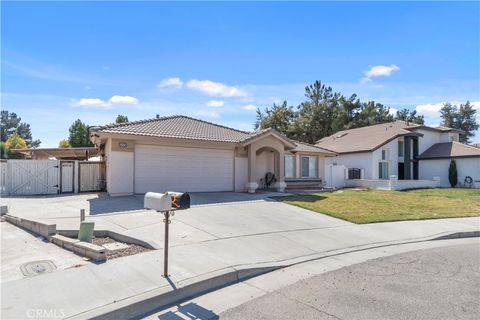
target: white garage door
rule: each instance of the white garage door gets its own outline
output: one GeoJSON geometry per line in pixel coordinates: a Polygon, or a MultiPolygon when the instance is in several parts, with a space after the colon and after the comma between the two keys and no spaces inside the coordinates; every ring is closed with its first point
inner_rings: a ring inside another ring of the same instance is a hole
{"type": "Polygon", "coordinates": [[[169,147],[145,145],[135,145],[135,193],[175,191],[186,192],[225,191],[233,191],[233,151],[229,150],[224,150],[191,148],[169,147]]]}

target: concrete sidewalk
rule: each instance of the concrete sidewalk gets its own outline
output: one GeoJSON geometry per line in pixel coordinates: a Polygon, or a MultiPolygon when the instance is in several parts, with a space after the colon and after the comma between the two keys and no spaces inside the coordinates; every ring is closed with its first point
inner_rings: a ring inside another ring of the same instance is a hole
{"type": "MultiPolygon", "coordinates": [[[[115,318],[127,318],[186,297],[232,283],[249,276],[298,263],[336,254],[395,244],[429,240],[447,234],[461,232],[478,232],[480,228],[480,218],[464,218],[355,225],[350,223],[339,223],[336,219],[323,221],[318,227],[300,228],[311,219],[306,219],[308,211],[303,210],[305,222],[295,214],[289,222],[296,223],[295,228],[285,229],[284,227],[248,225],[242,227],[255,230],[247,234],[236,233],[227,226],[219,229],[224,233],[210,235],[211,239],[194,242],[177,242],[170,252],[170,279],[162,279],[162,250],[112,260],[100,265],[89,265],[79,268],[64,270],[36,277],[7,282],[2,285],[2,299],[2,318],[25,318],[28,310],[54,310],[65,318],[88,318],[105,315],[115,318]]],[[[172,237],[176,234],[173,222],[172,237]]],[[[270,217],[277,213],[270,210],[270,217]]],[[[326,216],[314,214],[322,219],[326,216]]]]}

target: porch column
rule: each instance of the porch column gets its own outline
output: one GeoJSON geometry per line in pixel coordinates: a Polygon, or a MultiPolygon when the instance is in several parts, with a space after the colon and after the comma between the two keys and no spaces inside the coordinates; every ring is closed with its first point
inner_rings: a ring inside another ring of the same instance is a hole
{"type": "Polygon", "coordinates": [[[246,185],[246,190],[247,188],[248,193],[255,193],[255,191],[258,187],[258,183],[256,181],[255,159],[256,157],[256,149],[252,148],[252,145],[248,145],[248,181],[246,185]]]}
{"type": "Polygon", "coordinates": [[[411,137],[405,135],[404,140],[404,149],[405,147],[404,154],[404,179],[406,180],[410,180],[411,178],[411,137]]]}
{"type": "Polygon", "coordinates": [[[283,192],[286,186],[285,179],[285,170],[284,166],[285,158],[285,154],[284,150],[278,150],[277,165],[275,166],[279,169],[276,175],[277,177],[277,181],[275,184],[275,186],[278,192],[283,192]]]}
{"type": "Polygon", "coordinates": [[[301,176],[301,159],[299,154],[297,153],[295,156],[295,178],[300,178],[301,176]]]}

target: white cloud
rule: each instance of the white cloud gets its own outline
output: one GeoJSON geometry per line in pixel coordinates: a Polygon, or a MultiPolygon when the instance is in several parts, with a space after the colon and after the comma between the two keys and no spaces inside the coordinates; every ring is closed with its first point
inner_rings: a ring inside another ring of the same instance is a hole
{"type": "Polygon", "coordinates": [[[442,101],[441,103],[431,104],[425,104],[417,105],[415,109],[418,113],[431,118],[436,118],[440,117],[440,110],[443,106],[444,104],[442,101]]]}
{"type": "Polygon", "coordinates": [[[123,105],[127,104],[131,105],[134,104],[138,104],[139,100],[135,97],[129,96],[124,96],[114,95],[107,101],[97,98],[83,98],[78,100],[74,100],[73,103],[74,106],[89,107],[100,107],[109,108],[117,104],[123,104],[123,105]]]}
{"type": "Polygon", "coordinates": [[[162,88],[172,87],[175,88],[180,88],[183,86],[183,82],[180,78],[176,77],[170,77],[172,78],[168,78],[161,80],[157,86],[157,87],[162,88]]]}
{"type": "Polygon", "coordinates": [[[248,105],[246,105],[242,107],[242,109],[252,111],[252,110],[256,110],[257,108],[257,106],[250,104],[248,105]]]}
{"type": "Polygon", "coordinates": [[[247,92],[237,87],[233,86],[229,86],[222,83],[210,81],[211,80],[198,80],[194,79],[187,82],[187,87],[191,89],[199,91],[207,95],[215,97],[242,97],[247,96],[247,92]]]}
{"type": "Polygon", "coordinates": [[[220,107],[224,106],[224,101],[218,100],[211,100],[207,102],[207,106],[212,107],[220,107]]]}
{"type": "Polygon", "coordinates": [[[370,69],[364,72],[364,77],[359,81],[363,84],[367,83],[372,81],[372,78],[382,76],[389,76],[400,69],[397,65],[393,64],[392,64],[388,66],[383,65],[371,66],[370,69]]]}
{"type": "Polygon", "coordinates": [[[138,102],[139,102],[137,98],[130,96],[125,96],[113,95],[109,100],[110,103],[113,104],[138,104],[138,102]]]}
{"type": "Polygon", "coordinates": [[[110,105],[111,104],[107,103],[101,99],[95,98],[83,98],[74,104],[78,106],[91,107],[99,106],[102,107],[109,107],[110,105]]]}
{"type": "Polygon", "coordinates": [[[210,111],[200,110],[195,113],[195,114],[199,116],[202,116],[212,118],[218,118],[220,117],[219,113],[215,111],[210,111]]]}
{"type": "Polygon", "coordinates": [[[398,110],[398,109],[390,107],[389,112],[390,114],[395,116],[398,110]]]}

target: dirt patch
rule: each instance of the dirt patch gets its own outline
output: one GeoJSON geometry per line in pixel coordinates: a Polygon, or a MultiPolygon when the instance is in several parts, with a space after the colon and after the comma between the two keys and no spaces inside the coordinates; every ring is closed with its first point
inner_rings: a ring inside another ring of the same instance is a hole
{"type": "MultiPolygon", "coordinates": [[[[108,237],[93,237],[92,243],[96,245],[103,246],[106,244],[121,244],[121,249],[110,250],[109,248],[106,248],[106,252],[107,260],[109,260],[121,257],[138,254],[152,250],[139,245],[120,242],[108,237]]],[[[107,246],[110,247],[112,246],[107,246]]]]}

